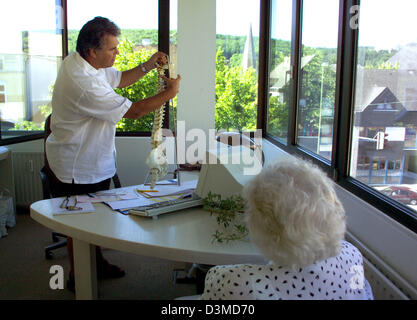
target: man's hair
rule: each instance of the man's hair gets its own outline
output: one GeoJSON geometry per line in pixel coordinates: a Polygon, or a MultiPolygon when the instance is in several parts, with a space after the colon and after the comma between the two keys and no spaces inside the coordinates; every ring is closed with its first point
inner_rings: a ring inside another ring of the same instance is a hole
{"type": "Polygon", "coordinates": [[[85,59],[89,54],[89,48],[96,49],[101,48],[104,44],[104,39],[105,35],[109,34],[118,37],[120,34],[120,30],[118,26],[114,23],[108,19],[103,17],[95,17],[95,18],[87,22],[82,28],[79,33],[77,41],[76,51],[85,59]]]}
{"type": "Polygon", "coordinates": [[[333,181],[327,177],[325,173],[315,165],[291,156],[263,169],[261,173],[246,184],[243,191],[244,197],[247,201],[246,210],[246,217],[251,239],[267,259],[271,260],[278,265],[295,268],[304,267],[339,254],[341,249],[341,243],[346,230],[345,211],[336,194],[333,181]]]}

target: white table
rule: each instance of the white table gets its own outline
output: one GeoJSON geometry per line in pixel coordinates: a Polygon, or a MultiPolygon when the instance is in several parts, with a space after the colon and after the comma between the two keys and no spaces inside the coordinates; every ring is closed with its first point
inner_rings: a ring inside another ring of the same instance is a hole
{"type": "Polygon", "coordinates": [[[189,209],[162,215],[157,219],[122,214],[114,211],[102,203],[95,204],[95,212],[89,213],[69,215],[52,215],[52,209],[51,200],[41,200],[30,206],[31,217],[42,225],[73,238],[75,277],[76,299],[97,299],[97,283],[95,253],[95,246],[103,247],[136,254],[161,258],[170,260],[213,265],[224,264],[251,263],[265,263],[264,259],[255,246],[250,241],[232,241],[228,243],[220,244],[212,241],[212,235],[218,227],[216,220],[210,213],[199,208],[189,209]]]}

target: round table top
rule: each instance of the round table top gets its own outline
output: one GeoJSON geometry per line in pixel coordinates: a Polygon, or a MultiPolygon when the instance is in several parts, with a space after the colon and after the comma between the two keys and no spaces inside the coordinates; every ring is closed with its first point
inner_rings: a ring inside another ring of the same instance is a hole
{"type": "Polygon", "coordinates": [[[250,240],[238,240],[221,243],[213,241],[213,235],[218,228],[215,217],[200,208],[193,208],[159,215],[157,219],[132,215],[124,215],[111,209],[103,203],[94,203],[95,212],[64,215],[53,215],[52,200],[42,200],[32,204],[30,208],[31,216],[37,222],[53,230],[67,235],[73,238],[106,248],[148,256],[156,257],[169,260],[213,265],[226,264],[253,263],[266,263],[265,259],[250,240]]]}

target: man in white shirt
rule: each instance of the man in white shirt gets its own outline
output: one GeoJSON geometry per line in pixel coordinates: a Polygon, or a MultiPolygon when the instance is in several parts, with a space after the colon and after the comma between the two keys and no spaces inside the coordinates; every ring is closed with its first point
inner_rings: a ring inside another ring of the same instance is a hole
{"type": "MultiPolygon", "coordinates": [[[[179,90],[180,76],[175,79],[164,78],[167,88],[162,92],[142,100],[134,102],[117,94],[113,88],[122,88],[133,84],[159,64],[167,64],[167,55],[158,51],[147,61],[130,70],[120,72],[112,67],[118,52],[117,48],[120,29],[107,18],[97,17],[83,25],[78,37],[76,51],[64,59],[55,83],[52,101],[51,132],[45,143],[48,172],[54,197],[89,193],[110,188],[110,179],[116,174],[115,147],[116,124],[123,118],[139,118],[157,109],[167,101],[175,97],[179,90]]],[[[98,276],[103,278],[124,276],[124,271],[117,267],[108,263],[101,255],[101,250],[97,250],[97,257],[98,276]]],[[[70,281],[73,286],[73,272],[72,239],[68,239],[68,247],[71,263],[70,281]]]]}

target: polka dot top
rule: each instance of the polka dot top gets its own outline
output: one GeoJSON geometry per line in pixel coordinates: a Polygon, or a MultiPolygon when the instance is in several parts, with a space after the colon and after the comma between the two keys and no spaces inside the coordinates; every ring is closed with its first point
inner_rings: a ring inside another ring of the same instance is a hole
{"type": "Polygon", "coordinates": [[[371,289],[364,276],[362,256],[358,249],[348,242],[343,241],[341,253],[337,256],[316,263],[310,266],[294,270],[271,263],[266,265],[243,264],[235,265],[225,265],[212,267],[208,272],[205,279],[205,289],[200,299],[205,300],[247,300],[258,299],[262,300],[303,299],[314,299],[327,300],[342,299],[373,300],[371,289]]]}

